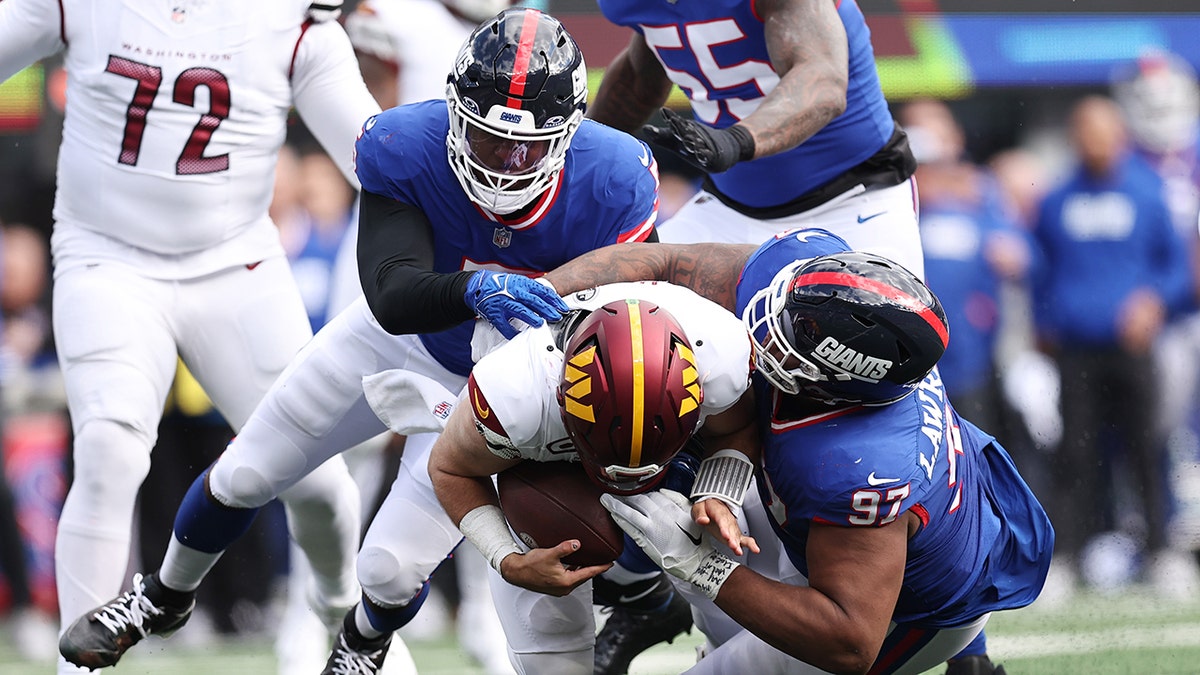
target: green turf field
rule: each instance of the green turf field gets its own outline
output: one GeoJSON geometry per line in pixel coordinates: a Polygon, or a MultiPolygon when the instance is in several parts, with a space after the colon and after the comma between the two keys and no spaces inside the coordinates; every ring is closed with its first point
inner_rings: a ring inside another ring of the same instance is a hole
{"type": "MultiPolygon", "coordinates": [[[[1200,675],[1200,603],[1177,603],[1135,592],[1112,598],[1086,593],[1061,611],[1035,607],[994,616],[988,628],[991,655],[1005,666],[1009,675],[1200,675]]],[[[275,663],[271,645],[265,641],[244,643],[219,642],[202,646],[188,645],[182,634],[165,641],[153,638],[134,649],[112,673],[122,675],[274,675],[275,663]]],[[[410,647],[422,675],[481,675],[451,638],[432,641],[410,643],[410,647]]],[[[694,634],[649,651],[634,662],[630,675],[662,675],[681,672],[693,662],[698,636],[694,634]]],[[[45,675],[53,672],[53,664],[20,662],[8,642],[0,639],[0,675],[45,675]]]]}

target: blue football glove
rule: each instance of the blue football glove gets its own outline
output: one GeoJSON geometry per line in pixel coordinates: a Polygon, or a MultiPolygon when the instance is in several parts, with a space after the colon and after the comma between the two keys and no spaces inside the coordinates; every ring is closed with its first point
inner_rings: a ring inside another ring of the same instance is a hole
{"type": "Polygon", "coordinates": [[[722,129],[712,128],[691,119],[684,118],[667,107],[661,110],[666,126],[660,127],[645,124],[643,132],[649,140],[679,155],[690,164],[708,173],[718,173],[726,171],[740,161],[752,159],[755,153],[755,142],[748,129],[738,124],[722,129]]]}
{"type": "Polygon", "coordinates": [[[474,310],[477,315],[487,320],[506,338],[515,337],[518,332],[511,322],[514,318],[534,327],[542,325],[543,320],[558,322],[569,308],[551,286],[515,273],[501,273],[480,269],[469,278],[465,298],[466,304],[474,310]]]}

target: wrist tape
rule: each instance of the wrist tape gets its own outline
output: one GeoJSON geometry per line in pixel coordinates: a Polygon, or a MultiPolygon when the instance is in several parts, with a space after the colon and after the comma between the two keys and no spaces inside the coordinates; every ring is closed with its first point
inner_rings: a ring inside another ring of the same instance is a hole
{"type": "Polygon", "coordinates": [[[732,509],[741,506],[753,476],[754,465],[745,454],[733,449],[721,449],[701,462],[690,496],[693,501],[714,497],[719,498],[727,503],[732,509]]]}
{"type": "Polygon", "coordinates": [[[499,506],[488,504],[477,507],[466,514],[460,522],[459,528],[466,539],[472,543],[495,570],[500,573],[500,564],[506,556],[512,553],[520,554],[522,550],[511,536],[507,522],[499,506]]]}
{"type": "Polygon", "coordinates": [[[689,582],[695,586],[711,600],[715,600],[721,587],[725,582],[739,563],[713,550],[706,555],[695,572],[688,578],[689,582]]]}

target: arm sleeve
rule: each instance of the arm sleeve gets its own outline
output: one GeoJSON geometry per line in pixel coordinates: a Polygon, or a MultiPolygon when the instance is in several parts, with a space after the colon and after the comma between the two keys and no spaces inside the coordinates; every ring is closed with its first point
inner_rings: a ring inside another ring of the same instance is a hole
{"type": "Polygon", "coordinates": [[[367,119],[381,111],[365,85],[349,40],[343,28],[336,22],[311,24],[302,34],[293,64],[292,82],[295,106],[301,118],[350,183],[358,190],[360,184],[354,172],[353,156],[355,140],[367,119]]]}
{"type": "Polygon", "coordinates": [[[45,0],[3,0],[0,4],[0,83],[30,65],[65,48],[63,32],[64,20],[59,3],[45,0]]]}
{"type": "Polygon", "coordinates": [[[368,305],[381,326],[390,334],[426,333],[444,330],[474,317],[473,309],[468,307],[464,298],[468,280],[474,272],[439,273],[432,271],[433,239],[430,221],[417,207],[364,191],[361,198],[357,250],[360,279],[368,305]]]}

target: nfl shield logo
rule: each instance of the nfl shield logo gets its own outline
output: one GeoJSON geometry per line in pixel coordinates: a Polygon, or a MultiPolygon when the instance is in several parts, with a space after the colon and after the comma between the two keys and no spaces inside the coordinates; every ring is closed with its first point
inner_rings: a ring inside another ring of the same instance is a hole
{"type": "Polygon", "coordinates": [[[495,229],[493,237],[493,241],[494,245],[500,248],[505,248],[509,246],[512,238],[512,234],[510,230],[504,227],[495,229]]]}

